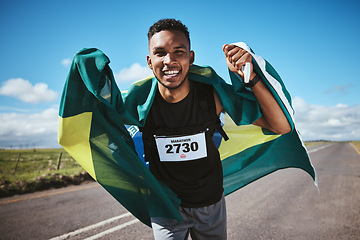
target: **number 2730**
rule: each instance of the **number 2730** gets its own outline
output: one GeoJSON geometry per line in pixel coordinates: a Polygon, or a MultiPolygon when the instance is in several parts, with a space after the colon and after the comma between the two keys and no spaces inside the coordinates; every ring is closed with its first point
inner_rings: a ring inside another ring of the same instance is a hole
{"type": "Polygon", "coordinates": [[[198,143],[196,142],[192,142],[190,143],[183,143],[169,144],[165,145],[167,155],[168,154],[178,153],[181,151],[185,153],[192,151],[194,152],[198,150],[199,148],[198,143]]]}

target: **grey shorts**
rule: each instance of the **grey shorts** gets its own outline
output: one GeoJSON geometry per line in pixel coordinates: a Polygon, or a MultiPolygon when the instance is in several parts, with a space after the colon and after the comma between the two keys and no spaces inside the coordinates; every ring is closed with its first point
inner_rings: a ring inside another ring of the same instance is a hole
{"type": "Polygon", "coordinates": [[[190,233],[192,240],[209,240],[213,239],[219,240],[223,240],[227,239],[226,220],[226,205],[224,195],[221,200],[215,204],[204,207],[196,208],[186,208],[180,207],[179,211],[184,221],[179,222],[174,219],[170,219],[157,217],[151,219],[155,240],[187,240],[190,233]]]}

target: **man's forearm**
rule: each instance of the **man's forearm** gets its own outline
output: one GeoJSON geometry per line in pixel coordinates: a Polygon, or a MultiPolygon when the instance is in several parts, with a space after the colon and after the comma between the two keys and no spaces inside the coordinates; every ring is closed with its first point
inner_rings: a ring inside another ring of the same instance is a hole
{"type": "Polygon", "coordinates": [[[260,81],[254,85],[256,86],[251,87],[252,90],[259,104],[262,113],[262,117],[255,122],[254,124],[265,128],[275,133],[279,134],[283,134],[287,133],[291,131],[291,127],[286,117],[281,108],[265,84],[261,81],[260,81]]]}

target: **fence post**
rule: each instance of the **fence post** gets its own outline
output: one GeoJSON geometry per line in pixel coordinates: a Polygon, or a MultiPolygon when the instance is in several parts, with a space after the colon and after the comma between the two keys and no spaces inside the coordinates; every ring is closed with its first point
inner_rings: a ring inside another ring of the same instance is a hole
{"type": "Polygon", "coordinates": [[[17,169],[18,164],[20,160],[21,154],[21,152],[18,157],[16,165],[14,169],[13,174],[14,175],[17,169]]]}
{"type": "Polygon", "coordinates": [[[57,170],[59,170],[60,166],[61,159],[62,157],[62,153],[60,153],[59,156],[57,164],[57,170]]]}

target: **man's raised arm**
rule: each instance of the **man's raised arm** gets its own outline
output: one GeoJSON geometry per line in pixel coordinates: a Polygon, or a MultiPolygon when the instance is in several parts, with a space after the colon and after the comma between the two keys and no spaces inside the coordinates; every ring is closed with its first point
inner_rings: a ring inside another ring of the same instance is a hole
{"type": "Polygon", "coordinates": [[[247,62],[250,63],[250,80],[248,85],[251,89],[255,96],[259,104],[262,113],[262,117],[255,121],[253,124],[267,129],[277,134],[283,134],[287,133],[291,131],[291,127],[285,115],[275,99],[264,83],[261,80],[260,76],[257,76],[253,70],[252,57],[250,53],[243,49],[237,46],[225,44],[223,47],[227,64],[231,72],[238,74],[244,80],[244,74],[242,68],[247,62]]]}

